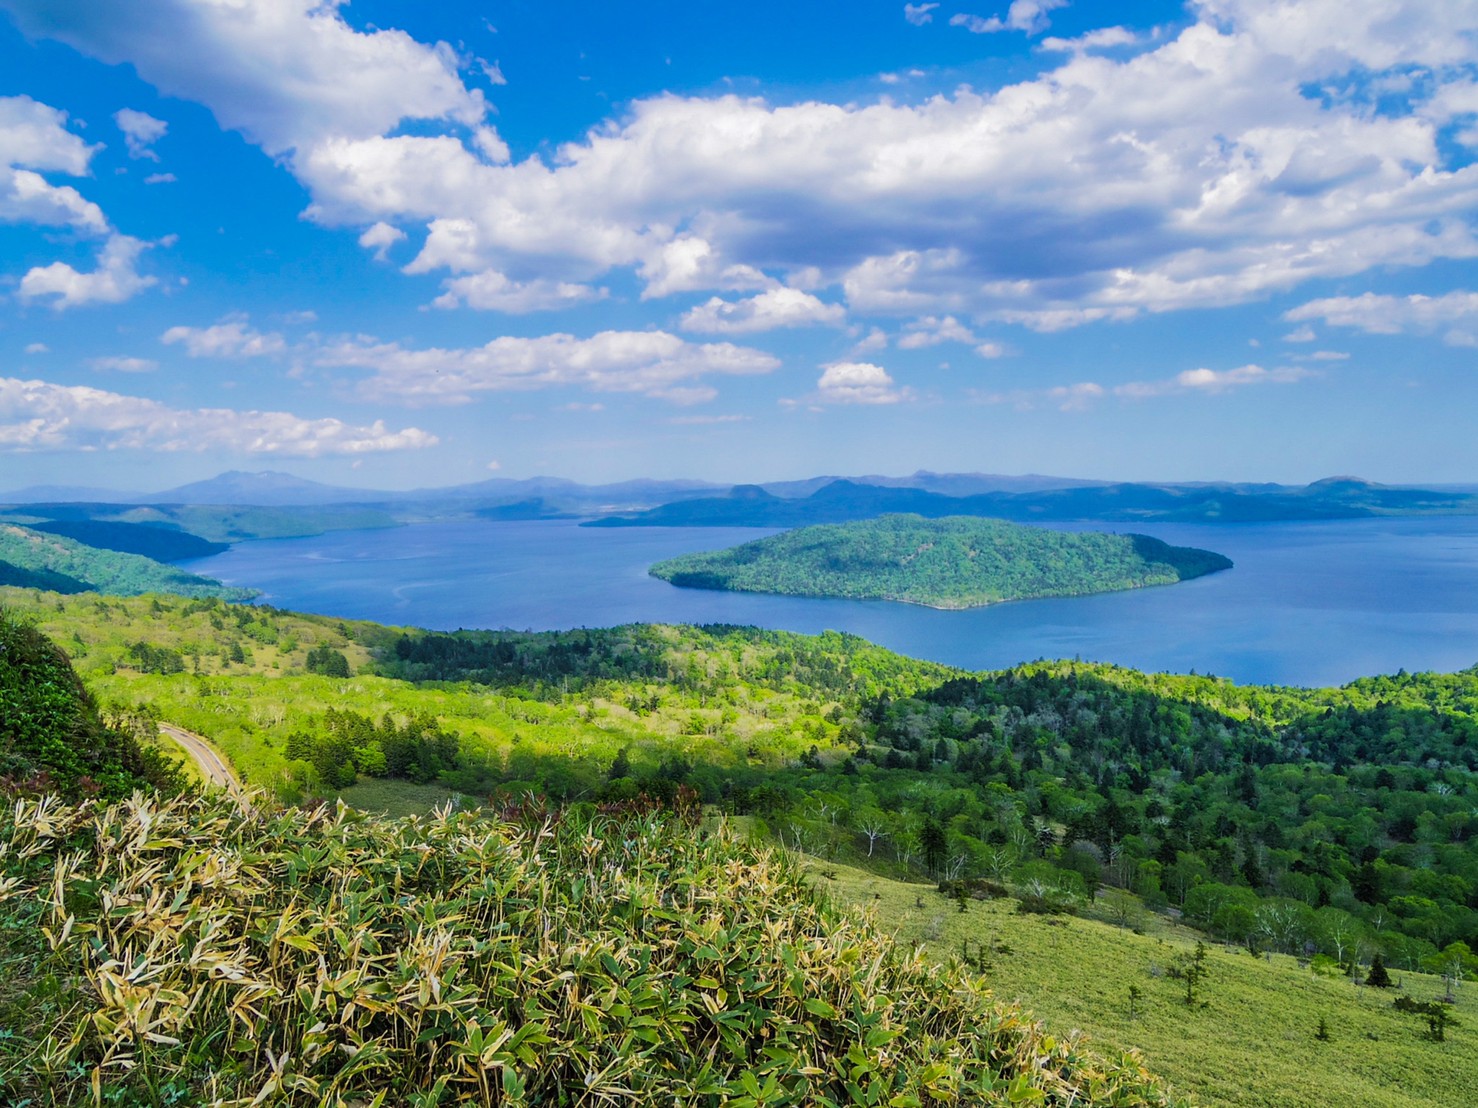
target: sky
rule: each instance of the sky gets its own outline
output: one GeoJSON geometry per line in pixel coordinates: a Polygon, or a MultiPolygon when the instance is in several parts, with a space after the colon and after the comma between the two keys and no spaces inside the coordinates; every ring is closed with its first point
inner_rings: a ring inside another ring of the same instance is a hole
{"type": "Polygon", "coordinates": [[[1066,0],[770,3],[314,0],[0,0],[0,491],[46,483],[153,491],[230,469],[283,471],[334,484],[404,489],[546,474],[599,483],[644,476],[751,482],[833,473],[1029,472],[1120,480],[1307,481],[1342,473],[1390,483],[1478,482],[1478,0],[1191,0],[1187,3],[1066,0]]]}

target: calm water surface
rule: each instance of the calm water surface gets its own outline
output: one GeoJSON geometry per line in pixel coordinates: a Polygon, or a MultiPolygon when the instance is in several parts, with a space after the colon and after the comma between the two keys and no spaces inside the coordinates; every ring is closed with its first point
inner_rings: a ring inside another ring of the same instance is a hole
{"type": "MultiPolygon", "coordinates": [[[[1153,670],[1210,672],[1244,682],[1326,685],[1381,672],[1460,669],[1478,663],[1478,517],[1262,525],[1149,525],[1135,528],[1173,543],[1214,549],[1234,559],[1235,569],[1174,586],[1085,597],[1018,602],[948,613],[898,603],[818,600],[680,589],[646,575],[651,562],[679,553],[720,548],[773,532],[720,528],[581,528],[571,522],[458,522],[240,544],[224,554],[185,564],[193,571],[264,591],[263,601],[284,608],[445,630],[461,628],[564,629],[636,622],[735,623],[812,633],[827,629],[851,632],[902,653],[970,668],[994,668],[1041,657],[1079,657],[1153,670]]],[[[1125,530],[1124,525],[1093,524],[1075,529],[1125,530]]]]}

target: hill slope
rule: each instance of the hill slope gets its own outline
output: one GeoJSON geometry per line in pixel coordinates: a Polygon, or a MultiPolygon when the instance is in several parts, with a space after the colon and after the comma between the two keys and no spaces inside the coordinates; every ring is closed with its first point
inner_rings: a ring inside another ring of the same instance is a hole
{"type": "Polygon", "coordinates": [[[252,590],[228,587],[215,580],[191,574],[140,555],[92,547],[60,535],[49,534],[26,527],[0,522],[0,566],[12,566],[16,580],[5,582],[41,587],[51,575],[61,575],[69,583],[81,584],[82,589],[49,585],[59,591],[95,591],[120,595],[136,595],[149,592],[169,592],[185,596],[245,600],[257,594],[252,590]]]}
{"type": "Polygon", "coordinates": [[[1147,536],[1060,532],[969,516],[931,520],[915,515],[891,515],[868,521],[803,528],[720,551],[681,556],[652,565],[650,574],[682,587],[777,593],[800,596],[898,600],[946,608],[965,608],[1013,599],[1084,594],[1171,583],[1232,567],[1230,560],[1213,552],[1169,545],[1147,536]]]}
{"type": "Polygon", "coordinates": [[[935,966],[811,895],[798,869],[782,856],[647,816],[505,823],[477,813],[385,821],[343,809],[246,816],[219,801],[160,803],[140,798],[106,811],[24,803],[0,815],[0,841],[19,846],[2,855],[0,958],[8,977],[51,982],[28,1003],[0,1008],[0,1087],[11,1101],[203,1104],[475,1103],[521,1105],[578,1103],[907,1104],[1169,1105],[1173,1101],[1132,1055],[1103,1063],[1073,1040],[1055,1041],[961,970],[935,966]]]}
{"type": "Polygon", "coordinates": [[[141,744],[131,729],[105,724],[66,656],[42,633],[0,608],[0,779],[48,787],[67,795],[95,793],[114,798],[148,785],[174,787],[173,770],[152,748],[141,744]]]}

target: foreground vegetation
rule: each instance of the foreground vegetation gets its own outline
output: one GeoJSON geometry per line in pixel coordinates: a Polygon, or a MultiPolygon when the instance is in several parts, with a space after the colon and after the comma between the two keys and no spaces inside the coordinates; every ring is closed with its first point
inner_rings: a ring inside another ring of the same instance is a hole
{"type": "Polygon", "coordinates": [[[990,519],[960,516],[932,520],[916,515],[887,515],[873,520],[802,528],[719,551],[683,555],[652,565],[650,574],[682,587],[820,597],[896,600],[945,608],[964,608],[1017,599],[1077,595],[1172,583],[1232,567],[1230,560],[1213,552],[1169,545],[1148,536],[1061,532],[990,519]]]}
{"type": "Polygon", "coordinates": [[[459,796],[503,804],[532,791],[574,805],[670,802],[689,789],[710,806],[742,815],[756,835],[823,860],[822,886],[878,907],[886,924],[931,941],[938,957],[962,954],[1006,996],[1025,1000],[1057,1029],[1081,1027],[1116,1047],[1142,1042],[1180,1087],[1217,1103],[1317,1105],[1316,1080],[1348,1092],[1348,1103],[1409,1103],[1478,1082],[1469,1042],[1478,937],[1478,671],[1369,678],[1338,689],[1247,688],[1206,676],[1149,675],[1103,665],[1038,662],[991,674],[968,674],[900,657],[845,635],[802,636],[735,628],[632,627],[551,634],[430,633],[174,597],[115,599],[7,590],[0,597],[63,641],[101,700],[136,713],[151,710],[217,741],[251,782],[295,803],[342,794],[365,808],[406,812],[459,796]],[[1184,989],[1184,930],[1165,931],[1164,915],[1177,915],[1210,944],[1209,987],[1182,1016],[1143,1007],[1184,989]],[[1402,1013],[1374,986],[1377,957],[1428,1012],[1402,1013]],[[1035,950],[1034,934],[1062,961],[1054,972],[999,949],[1035,950]],[[1180,1032],[1214,1056],[1201,1073],[1172,1047],[1180,1032]],[[1434,1012],[1453,1018],[1444,1042],[1432,1041],[1434,1012]],[[1216,1053],[1211,1044],[1232,1036],[1249,1045],[1216,1053]],[[1078,932],[1093,915],[1122,925],[1078,932]],[[944,882],[950,898],[916,882],[944,882]]]}
{"type": "Polygon", "coordinates": [[[327,809],[246,815],[221,801],[159,802],[143,794],[107,810],[21,799],[0,820],[0,955],[8,988],[0,1016],[0,1086],[12,1103],[203,1104],[535,1104],[621,1101],[736,1105],[1016,1103],[1095,1105],[1172,1103],[1133,1056],[1103,1062],[992,1000],[977,978],[894,946],[857,918],[819,903],[785,857],[654,817],[552,819],[526,812],[513,824],[475,813],[392,820],[327,809]]]}

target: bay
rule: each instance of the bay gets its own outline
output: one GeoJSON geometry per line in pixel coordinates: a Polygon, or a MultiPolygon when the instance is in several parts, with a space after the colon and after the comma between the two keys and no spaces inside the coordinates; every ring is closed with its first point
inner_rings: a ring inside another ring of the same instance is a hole
{"type": "Polygon", "coordinates": [[[263,591],[262,601],[282,608],[442,630],[473,628],[544,630],[648,622],[745,624],[809,633],[830,629],[850,632],[904,654],[973,669],[998,668],[1037,658],[1077,657],[1155,671],[1212,673],[1246,683],[1329,685],[1396,669],[1452,671],[1478,663],[1478,517],[1447,517],[1266,524],[1082,525],[1067,529],[1137,531],[1177,544],[1213,549],[1234,559],[1235,569],[1173,586],[1081,597],[1015,602],[964,611],[941,611],[891,602],[824,600],[680,589],[646,575],[649,564],[680,553],[717,549],[774,532],[747,528],[581,528],[571,521],[510,522],[460,521],[239,544],[223,554],[182,564],[193,571],[263,591]]]}

